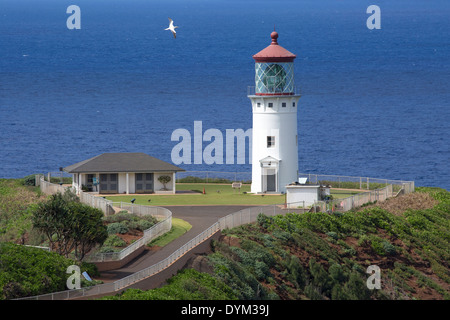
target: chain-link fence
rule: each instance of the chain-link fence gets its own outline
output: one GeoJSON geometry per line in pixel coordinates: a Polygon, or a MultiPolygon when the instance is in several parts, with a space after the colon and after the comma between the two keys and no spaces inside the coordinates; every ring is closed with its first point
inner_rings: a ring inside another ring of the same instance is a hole
{"type": "Polygon", "coordinates": [[[143,232],[143,236],[125,248],[118,252],[99,253],[91,254],[85,258],[85,262],[100,262],[119,261],[125,259],[128,255],[172,229],[172,212],[166,208],[160,207],[139,205],[121,202],[112,203],[113,207],[121,209],[140,216],[154,216],[159,222],[143,232]]]}
{"type": "MultiPolygon", "coordinates": [[[[106,215],[110,215],[114,213],[114,209],[112,207],[112,201],[106,199],[102,197],[95,196],[91,194],[79,190],[79,197],[81,202],[90,206],[96,208],[100,209],[106,215]]],[[[70,186],[66,186],[59,184],[52,183],[48,181],[46,181],[43,175],[36,175],[36,185],[40,187],[40,189],[43,193],[48,194],[64,193],[68,190],[75,192],[74,188],[70,186]]]]}
{"type": "Polygon", "coordinates": [[[208,239],[218,231],[248,223],[255,222],[259,214],[274,215],[283,213],[279,206],[275,205],[269,205],[267,206],[255,207],[238,211],[220,219],[215,223],[161,261],[153,265],[114,282],[99,285],[91,287],[64,291],[49,294],[23,298],[16,300],[64,300],[90,296],[110,294],[133,285],[133,284],[145,279],[160,272],[168,267],[192,249],[208,239]]]}
{"type": "MultiPolygon", "coordinates": [[[[107,215],[113,214],[116,210],[115,208],[128,211],[131,213],[142,216],[149,215],[154,216],[159,222],[150,228],[144,231],[143,237],[134,242],[129,246],[118,252],[100,253],[92,254],[86,257],[85,261],[90,262],[120,261],[133,252],[142,246],[150,242],[154,239],[170,230],[172,226],[172,215],[171,211],[165,208],[152,206],[146,206],[122,202],[114,203],[110,200],[80,191],[79,196],[81,202],[90,206],[100,209],[107,215]]],[[[41,191],[47,194],[54,194],[58,192],[63,193],[71,187],[54,184],[44,180],[44,176],[40,175],[38,180],[41,191]]]]}
{"type": "Polygon", "coordinates": [[[405,193],[409,193],[414,192],[414,181],[410,181],[386,179],[375,178],[354,176],[329,175],[306,173],[299,173],[298,178],[307,178],[306,184],[313,184],[328,185],[334,188],[349,189],[372,190],[381,189],[390,185],[394,186],[392,192],[398,192],[403,189],[405,193]]]}
{"type": "MultiPolygon", "coordinates": [[[[286,204],[281,205],[271,205],[247,208],[231,214],[220,219],[210,227],[185,244],[167,257],[161,261],[149,267],[114,282],[81,289],[71,290],[21,299],[34,300],[60,300],[97,295],[109,294],[128,287],[167,268],[182,256],[220,230],[236,227],[245,224],[255,222],[259,214],[262,214],[271,216],[288,212],[292,212],[293,209],[281,210],[286,204]]],[[[403,181],[357,177],[323,175],[311,174],[302,174],[298,177],[308,177],[308,183],[325,184],[330,185],[334,188],[365,189],[371,191],[354,195],[347,198],[316,202],[307,210],[315,212],[334,211],[346,211],[369,202],[382,201],[401,192],[408,193],[414,192],[414,181],[403,181]]],[[[220,173],[222,179],[223,175],[232,174],[230,181],[243,181],[238,178],[238,173],[220,173]]],[[[195,172],[200,174],[206,179],[213,177],[218,177],[218,175],[211,176],[211,172],[195,172]]],[[[133,205],[125,204],[131,211],[135,210],[133,205]]],[[[194,172],[190,171],[184,173],[187,177],[194,172]]],[[[305,210],[305,204],[303,201],[303,213],[305,210]]],[[[250,176],[250,173],[244,173],[250,176]]]]}

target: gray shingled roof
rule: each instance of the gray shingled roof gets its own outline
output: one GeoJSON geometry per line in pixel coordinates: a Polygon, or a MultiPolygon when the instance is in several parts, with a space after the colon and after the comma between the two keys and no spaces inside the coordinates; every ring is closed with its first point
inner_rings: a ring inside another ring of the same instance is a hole
{"type": "Polygon", "coordinates": [[[120,172],[171,172],[184,171],[186,170],[143,153],[105,153],[66,167],[62,170],[69,173],[88,173],[107,172],[111,173],[120,172]]]}

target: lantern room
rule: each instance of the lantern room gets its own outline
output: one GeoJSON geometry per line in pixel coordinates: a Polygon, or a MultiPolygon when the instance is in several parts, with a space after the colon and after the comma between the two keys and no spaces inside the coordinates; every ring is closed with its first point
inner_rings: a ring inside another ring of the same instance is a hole
{"type": "Polygon", "coordinates": [[[274,31],[271,34],[272,41],[270,45],[253,56],[255,63],[255,95],[294,95],[294,66],[293,62],[296,57],[296,55],[281,47],[278,43],[278,33],[274,31]]]}

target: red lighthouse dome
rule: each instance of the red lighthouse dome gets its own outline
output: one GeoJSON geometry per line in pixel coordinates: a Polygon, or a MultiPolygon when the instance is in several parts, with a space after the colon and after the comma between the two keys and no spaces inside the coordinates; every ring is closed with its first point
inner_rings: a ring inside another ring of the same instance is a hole
{"type": "Polygon", "coordinates": [[[271,34],[272,41],[270,45],[253,56],[254,60],[257,62],[292,62],[296,57],[296,55],[287,50],[278,44],[277,40],[278,38],[278,34],[275,30],[271,34]]]}

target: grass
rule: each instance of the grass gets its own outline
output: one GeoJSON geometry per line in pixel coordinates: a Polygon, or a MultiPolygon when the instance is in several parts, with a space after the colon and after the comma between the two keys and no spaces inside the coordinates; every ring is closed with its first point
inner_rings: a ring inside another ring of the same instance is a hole
{"type": "MultiPolygon", "coordinates": [[[[132,199],[136,199],[135,204],[146,205],[164,206],[173,205],[260,205],[283,204],[285,201],[285,195],[260,195],[250,194],[250,184],[243,184],[241,189],[233,189],[230,184],[181,183],[177,185],[177,192],[182,191],[191,191],[191,193],[178,193],[174,195],[151,194],[141,195],[117,195],[105,197],[114,202],[125,202],[129,203],[132,199]],[[205,194],[202,193],[205,189],[205,194]]],[[[331,193],[334,198],[345,198],[361,192],[358,190],[351,191],[347,190],[340,190],[332,189],[331,193]]]]}
{"type": "Polygon", "coordinates": [[[334,199],[341,199],[353,196],[354,195],[364,192],[366,192],[367,191],[353,190],[347,190],[331,189],[331,195],[332,195],[334,199]]]}
{"type": "Polygon", "coordinates": [[[115,202],[130,202],[134,197],[136,200],[134,204],[163,206],[172,205],[263,205],[284,203],[285,199],[285,195],[257,195],[249,194],[250,190],[250,185],[243,185],[240,191],[232,188],[230,184],[193,184],[177,184],[177,191],[194,191],[194,193],[188,193],[182,194],[178,193],[174,195],[160,195],[156,194],[140,195],[130,195],[108,196],[106,198],[115,202]],[[205,194],[202,193],[205,189],[205,194]]]}
{"type": "Polygon", "coordinates": [[[188,231],[192,228],[192,225],[188,223],[188,222],[178,218],[172,218],[172,229],[168,232],[152,241],[152,242],[147,245],[150,246],[155,246],[162,247],[179,237],[188,231]]]}

